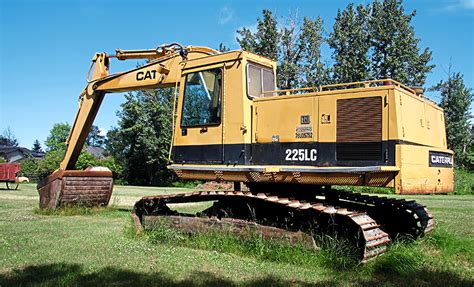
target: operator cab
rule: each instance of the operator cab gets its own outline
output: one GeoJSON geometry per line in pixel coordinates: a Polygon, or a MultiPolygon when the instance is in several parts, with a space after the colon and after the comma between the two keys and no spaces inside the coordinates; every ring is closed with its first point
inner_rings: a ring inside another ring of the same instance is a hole
{"type": "Polygon", "coordinates": [[[177,122],[172,155],[174,163],[211,164],[225,164],[229,165],[250,164],[251,156],[252,103],[256,98],[273,96],[276,85],[275,80],[276,65],[274,61],[245,51],[234,51],[226,53],[217,54],[187,61],[184,67],[180,87],[180,98],[177,109],[177,122]]]}

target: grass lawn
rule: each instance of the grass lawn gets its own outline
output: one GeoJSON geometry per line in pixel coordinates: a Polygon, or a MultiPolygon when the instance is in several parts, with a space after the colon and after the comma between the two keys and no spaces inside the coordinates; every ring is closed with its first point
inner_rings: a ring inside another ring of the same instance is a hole
{"type": "MultiPolygon", "coordinates": [[[[43,215],[37,211],[38,197],[34,184],[21,185],[21,190],[16,191],[4,190],[0,183],[0,286],[55,286],[59,285],[94,286],[130,286],[283,286],[291,285],[316,286],[474,286],[474,280],[474,195],[403,196],[426,204],[434,215],[437,223],[436,231],[431,235],[415,242],[394,244],[387,253],[364,265],[343,266],[322,261],[280,260],[276,257],[267,257],[239,252],[224,252],[220,249],[194,247],[190,245],[151,241],[147,235],[138,237],[131,235],[130,208],[141,196],[189,191],[187,189],[134,187],[116,186],[113,195],[113,208],[73,216],[43,215]]],[[[200,206],[187,206],[190,211],[200,206]]]]}

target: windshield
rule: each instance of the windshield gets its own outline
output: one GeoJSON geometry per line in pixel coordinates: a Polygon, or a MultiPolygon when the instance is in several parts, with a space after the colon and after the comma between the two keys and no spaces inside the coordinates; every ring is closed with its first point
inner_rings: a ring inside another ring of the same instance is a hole
{"type": "Polygon", "coordinates": [[[221,69],[212,69],[214,70],[202,71],[188,74],[186,77],[185,91],[184,93],[183,108],[181,126],[199,126],[216,124],[220,124],[221,110],[220,103],[221,99],[222,77],[221,69]]]}

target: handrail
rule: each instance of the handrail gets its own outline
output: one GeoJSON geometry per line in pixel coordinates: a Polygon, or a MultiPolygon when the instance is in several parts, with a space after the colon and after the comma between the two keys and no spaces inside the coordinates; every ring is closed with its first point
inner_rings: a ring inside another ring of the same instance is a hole
{"type": "Polygon", "coordinates": [[[364,88],[372,87],[377,86],[392,85],[397,86],[410,92],[416,94],[416,92],[412,89],[404,85],[399,82],[389,78],[385,79],[370,80],[355,82],[336,84],[327,85],[321,86],[321,91],[327,90],[331,90],[331,88],[347,87],[352,88],[352,86],[363,85],[364,88]]]}
{"type": "Polygon", "coordinates": [[[270,91],[264,91],[260,94],[263,95],[269,93],[284,93],[287,95],[288,95],[292,92],[300,91],[313,90],[317,92],[320,91],[319,88],[320,87],[307,87],[303,88],[287,89],[274,90],[270,91]]]}
{"type": "MultiPolygon", "coordinates": [[[[289,95],[301,91],[309,91],[320,92],[334,90],[342,89],[363,88],[367,88],[372,87],[393,85],[406,90],[414,94],[417,94],[415,90],[402,84],[399,82],[392,79],[380,79],[376,80],[371,80],[355,82],[325,85],[317,87],[307,87],[303,88],[287,89],[268,91],[263,91],[261,95],[273,93],[279,94],[284,93],[285,95],[289,95]]],[[[421,96],[425,98],[427,97],[421,96]]]]}

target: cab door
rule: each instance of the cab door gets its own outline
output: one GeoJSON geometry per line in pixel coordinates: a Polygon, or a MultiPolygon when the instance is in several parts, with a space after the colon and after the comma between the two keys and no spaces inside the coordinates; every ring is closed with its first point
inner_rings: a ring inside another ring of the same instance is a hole
{"type": "Polygon", "coordinates": [[[222,163],[224,159],[223,138],[222,107],[222,100],[223,72],[221,68],[214,68],[205,70],[189,72],[185,76],[184,85],[181,89],[178,110],[177,125],[173,149],[173,161],[179,163],[222,163]]]}

